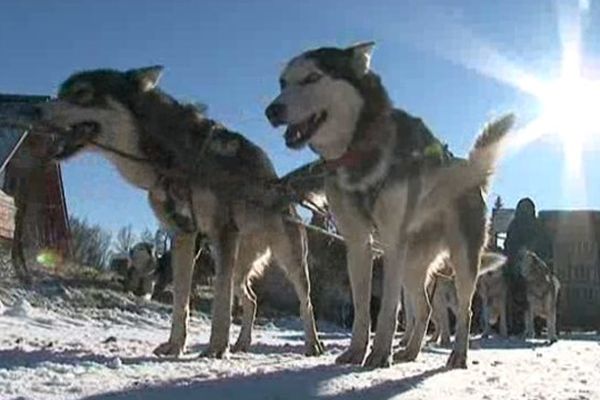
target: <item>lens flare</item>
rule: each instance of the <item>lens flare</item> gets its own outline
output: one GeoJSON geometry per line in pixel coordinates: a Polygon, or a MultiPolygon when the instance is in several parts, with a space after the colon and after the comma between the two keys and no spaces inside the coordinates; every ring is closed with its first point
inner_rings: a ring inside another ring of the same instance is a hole
{"type": "Polygon", "coordinates": [[[501,83],[515,88],[534,97],[540,106],[539,114],[512,133],[505,149],[505,154],[514,154],[534,142],[545,139],[561,147],[564,159],[563,186],[564,192],[570,199],[569,203],[577,202],[577,206],[585,206],[585,190],[586,186],[583,161],[584,153],[600,144],[600,80],[592,80],[583,73],[582,33],[591,0],[581,0],[572,2],[555,2],[561,49],[560,75],[554,80],[543,79],[520,67],[472,32],[449,11],[432,6],[427,7],[427,20],[418,21],[432,28],[418,30],[420,36],[414,40],[421,47],[425,47],[439,56],[501,83]]]}
{"type": "Polygon", "coordinates": [[[36,261],[41,265],[47,268],[55,268],[61,265],[63,261],[62,255],[57,251],[53,249],[47,248],[39,251],[36,257],[36,261]]]}

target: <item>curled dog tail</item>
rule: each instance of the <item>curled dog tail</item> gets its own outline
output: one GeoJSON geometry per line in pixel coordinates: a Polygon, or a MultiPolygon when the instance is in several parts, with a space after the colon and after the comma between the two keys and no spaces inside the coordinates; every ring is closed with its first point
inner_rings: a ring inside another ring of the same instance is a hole
{"type": "Polygon", "coordinates": [[[478,185],[486,191],[492,174],[493,174],[496,163],[499,157],[501,143],[514,124],[515,120],[515,115],[511,113],[503,116],[491,122],[484,128],[482,132],[477,138],[473,147],[468,156],[468,164],[481,174],[482,178],[478,185]]]}
{"type": "Polygon", "coordinates": [[[515,118],[513,114],[507,114],[486,125],[481,133],[477,138],[473,147],[469,154],[468,159],[454,159],[450,165],[439,168],[431,175],[422,191],[418,201],[417,212],[408,229],[415,229],[419,227],[427,220],[469,191],[477,188],[484,192],[488,189],[495,166],[500,154],[501,144],[514,123],[515,118]]]}

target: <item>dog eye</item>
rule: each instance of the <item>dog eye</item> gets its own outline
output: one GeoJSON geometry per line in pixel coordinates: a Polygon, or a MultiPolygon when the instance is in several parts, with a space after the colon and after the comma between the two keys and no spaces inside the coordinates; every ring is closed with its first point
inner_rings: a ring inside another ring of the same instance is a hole
{"type": "Polygon", "coordinates": [[[286,85],[287,87],[287,83],[284,79],[280,79],[279,82],[280,88],[281,90],[285,89],[286,85]]]}
{"type": "Polygon", "coordinates": [[[311,73],[300,82],[301,85],[305,85],[309,84],[314,83],[321,79],[322,75],[318,73],[314,72],[312,73],[311,73]]]}
{"type": "Polygon", "coordinates": [[[93,93],[91,88],[87,87],[81,87],[77,89],[70,96],[77,102],[81,104],[85,104],[91,102],[93,98],[93,93]]]}

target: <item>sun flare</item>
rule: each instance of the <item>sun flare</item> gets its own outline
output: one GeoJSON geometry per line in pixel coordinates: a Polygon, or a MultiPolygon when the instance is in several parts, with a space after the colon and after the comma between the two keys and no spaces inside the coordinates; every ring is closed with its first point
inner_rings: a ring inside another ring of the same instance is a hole
{"type": "Polygon", "coordinates": [[[558,137],[567,151],[571,148],[583,148],[592,141],[596,140],[600,135],[600,84],[578,76],[573,77],[563,77],[557,81],[550,84],[538,95],[542,108],[540,118],[548,130],[548,134],[558,137]]]}

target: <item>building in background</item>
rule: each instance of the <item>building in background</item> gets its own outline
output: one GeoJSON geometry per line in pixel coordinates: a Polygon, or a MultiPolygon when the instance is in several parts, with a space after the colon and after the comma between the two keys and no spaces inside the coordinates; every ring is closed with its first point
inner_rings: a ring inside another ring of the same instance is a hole
{"type": "MultiPolygon", "coordinates": [[[[551,255],[547,261],[561,282],[561,287],[559,298],[558,320],[560,326],[564,329],[600,329],[600,211],[572,210],[548,210],[539,212],[537,217],[546,232],[551,243],[551,255]]],[[[501,247],[510,221],[514,215],[514,209],[499,209],[492,218],[492,233],[497,239],[501,247]]]]}
{"type": "Polygon", "coordinates": [[[561,283],[561,289],[559,301],[559,324],[564,327],[600,329],[600,211],[542,211],[538,214],[540,220],[550,235],[552,242],[553,269],[561,283]]]}
{"type": "MultiPolygon", "coordinates": [[[[0,175],[0,237],[5,241],[13,241],[15,228],[15,218],[17,214],[17,207],[24,208],[22,240],[26,254],[44,248],[51,248],[65,255],[69,253],[69,241],[70,235],[67,208],[65,198],[60,165],[56,163],[42,163],[40,155],[40,144],[36,137],[29,135],[23,140],[19,142],[15,150],[4,152],[2,164],[6,166],[0,175]]],[[[0,95],[0,103],[4,105],[9,104],[46,101],[47,97],[39,96],[28,96],[0,95]]],[[[6,138],[12,135],[17,128],[0,126],[0,134],[6,138]]],[[[8,142],[5,146],[11,146],[8,142]]]]}
{"type": "Polygon", "coordinates": [[[492,241],[492,249],[503,248],[509,226],[513,219],[515,214],[515,209],[501,208],[496,210],[492,210],[492,216],[490,230],[490,241],[492,241]]]}

